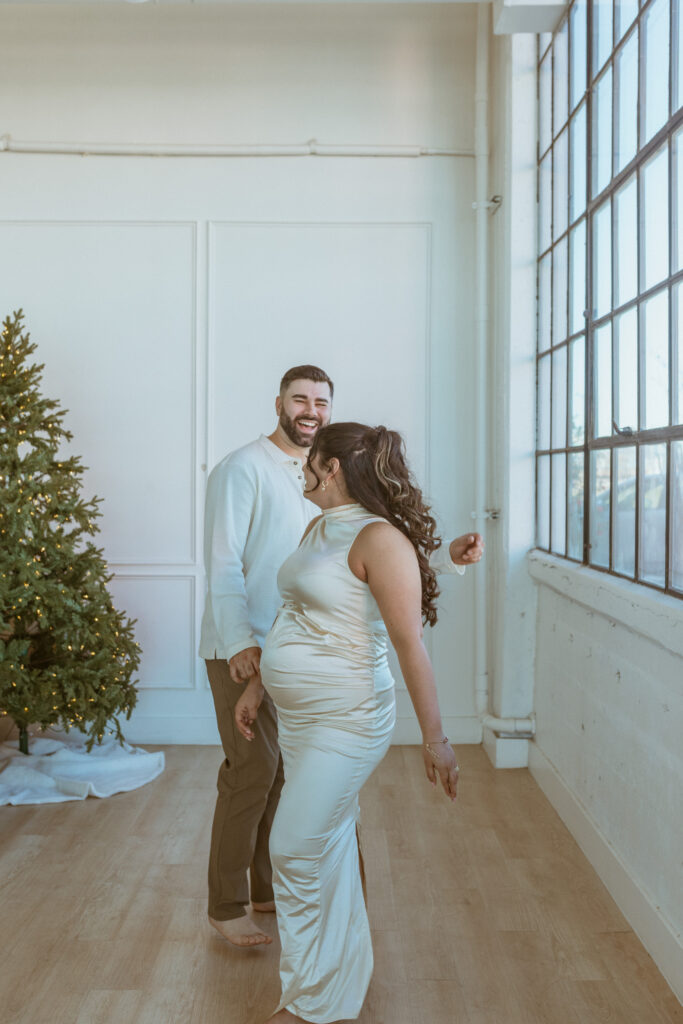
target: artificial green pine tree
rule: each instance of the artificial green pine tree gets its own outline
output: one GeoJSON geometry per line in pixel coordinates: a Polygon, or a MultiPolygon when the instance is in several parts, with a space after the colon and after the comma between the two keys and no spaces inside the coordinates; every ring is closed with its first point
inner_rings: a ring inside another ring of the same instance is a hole
{"type": "Polygon", "coordinates": [[[88,539],[96,534],[99,499],[84,501],[80,494],[83,469],[80,458],[63,454],[72,435],[63,425],[64,414],[57,402],[40,397],[42,365],[29,364],[29,357],[36,347],[28,338],[21,309],[5,319],[0,340],[0,714],[12,716],[20,731],[20,749],[28,754],[28,725],[76,727],[88,735],[87,748],[102,740],[108,725],[123,740],[117,714],[124,712],[128,719],[138,697],[132,677],[139,665],[140,650],[134,639],[133,622],[115,609],[106,584],[111,578],[101,551],[88,539]]]}

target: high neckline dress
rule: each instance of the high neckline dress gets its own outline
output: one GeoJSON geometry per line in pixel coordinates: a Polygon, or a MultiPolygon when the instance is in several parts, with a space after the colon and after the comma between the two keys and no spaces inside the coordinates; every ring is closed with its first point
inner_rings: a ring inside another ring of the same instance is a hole
{"type": "Polygon", "coordinates": [[[373,970],[372,947],[360,876],[356,825],[359,815],[358,791],[387,752],[395,721],[394,682],[387,661],[387,632],[369,586],[354,575],[348,565],[348,553],[359,532],[371,522],[384,521],[355,503],[326,510],[278,572],[278,585],[284,602],[264,645],[261,661],[262,680],[277,709],[279,741],[284,763],[285,781],[270,837],[273,883],[282,951],[280,965],[282,994],[279,1006],[316,1024],[356,1018],[360,1012],[373,970]]]}

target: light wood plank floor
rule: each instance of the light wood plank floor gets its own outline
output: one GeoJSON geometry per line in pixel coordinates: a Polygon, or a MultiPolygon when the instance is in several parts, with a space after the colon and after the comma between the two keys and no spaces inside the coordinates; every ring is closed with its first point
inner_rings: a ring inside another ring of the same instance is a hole
{"type": "MultiPolygon", "coordinates": [[[[363,793],[363,831],[375,952],[375,974],[359,1024],[676,1024],[683,1021],[683,1010],[562,823],[526,770],[494,772],[481,748],[461,746],[461,793],[454,807],[423,778],[418,748],[393,748],[363,793]]],[[[206,857],[220,752],[214,747],[169,747],[165,774],[141,790],[107,799],[34,807],[0,808],[0,1019],[3,1024],[260,1024],[277,1001],[278,945],[247,951],[234,950],[207,926],[205,913],[206,857]]],[[[276,923],[271,915],[257,915],[276,940],[276,923]]]]}

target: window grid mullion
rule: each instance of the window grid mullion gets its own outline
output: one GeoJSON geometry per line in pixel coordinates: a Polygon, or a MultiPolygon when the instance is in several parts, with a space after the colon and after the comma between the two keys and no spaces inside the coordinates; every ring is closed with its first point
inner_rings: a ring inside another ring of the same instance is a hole
{"type": "Polygon", "coordinates": [[[589,1],[586,6],[587,27],[586,62],[587,87],[586,106],[586,254],[585,285],[586,307],[584,311],[585,324],[584,411],[585,432],[584,441],[584,475],[583,564],[590,564],[590,503],[591,469],[588,442],[593,439],[594,430],[593,419],[593,330],[592,326],[593,310],[593,212],[590,206],[592,179],[593,141],[593,91],[592,87],[593,13],[593,4],[589,1]]]}

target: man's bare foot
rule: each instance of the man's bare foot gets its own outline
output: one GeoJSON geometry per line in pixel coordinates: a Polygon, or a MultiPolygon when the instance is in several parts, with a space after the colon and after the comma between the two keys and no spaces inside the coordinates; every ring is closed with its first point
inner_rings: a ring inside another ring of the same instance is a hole
{"type": "Polygon", "coordinates": [[[232,944],[239,947],[248,947],[272,943],[271,937],[257,927],[249,917],[245,915],[239,918],[223,921],[217,921],[209,916],[209,922],[223,938],[232,944]]]}
{"type": "Polygon", "coordinates": [[[252,901],[252,908],[256,911],[262,913],[275,913],[276,909],[274,901],[262,902],[256,902],[252,901]]]}

